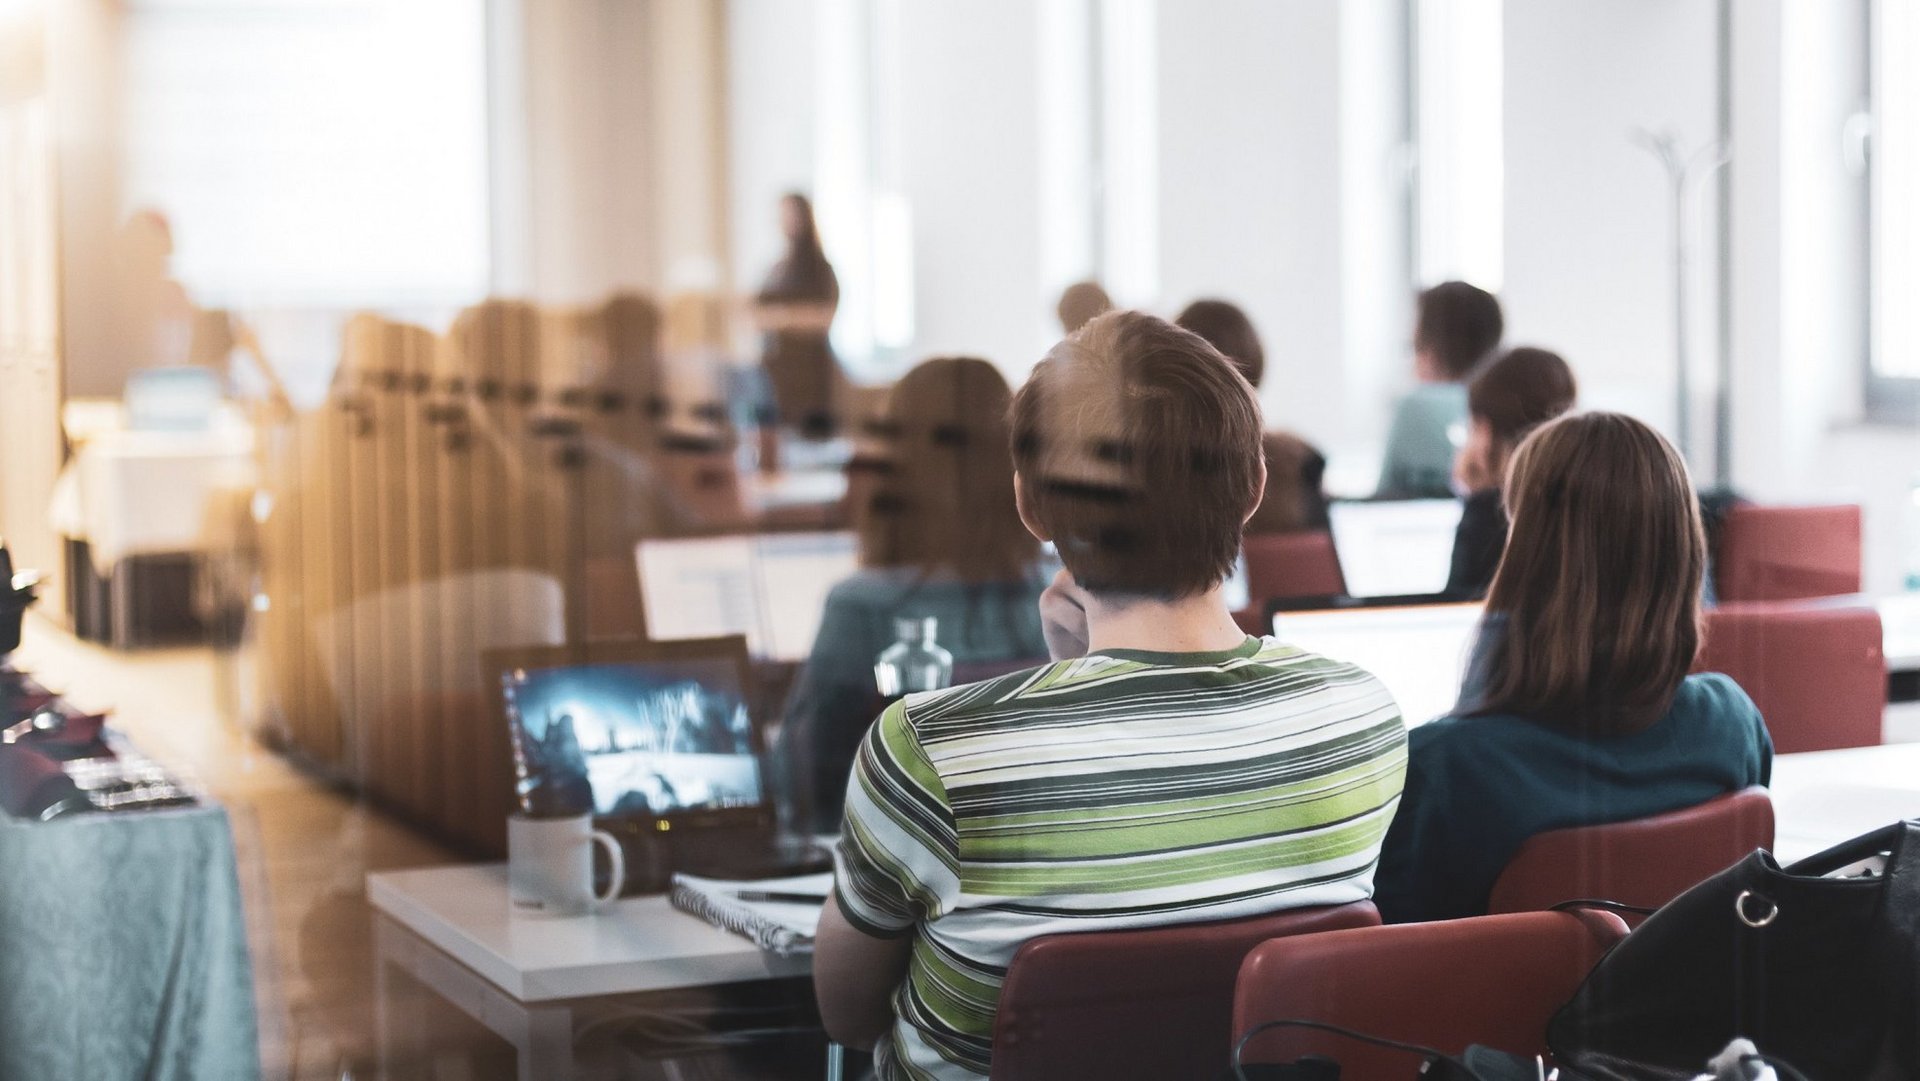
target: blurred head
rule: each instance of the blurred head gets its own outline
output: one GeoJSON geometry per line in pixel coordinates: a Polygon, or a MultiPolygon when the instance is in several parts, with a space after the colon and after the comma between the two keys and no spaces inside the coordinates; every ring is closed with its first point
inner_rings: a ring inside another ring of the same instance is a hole
{"type": "Polygon", "coordinates": [[[1489,619],[1503,622],[1480,666],[1486,677],[1473,711],[1511,713],[1587,735],[1602,736],[1636,731],[1660,719],[1696,658],[1706,548],[1698,504],[1684,462],[1664,437],[1637,420],[1615,413],[1590,413],[1552,421],[1524,440],[1514,457],[1504,495],[1513,526],[1487,601],[1489,619]]]}
{"type": "Polygon", "coordinates": [[[1064,290],[1057,306],[1057,315],[1065,333],[1070,334],[1074,333],[1095,317],[1112,309],[1112,301],[1102,286],[1097,282],[1088,280],[1072,284],[1064,290]]]}
{"type": "Polygon", "coordinates": [[[1175,320],[1176,324],[1204,338],[1238,368],[1250,385],[1259,388],[1264,374],[1264,351],[1253,325],[1243,310],[1233,303],[1217,299],[1201,299],[1189,304],[1175,320]]]}
{"type": "Polygon", "coordinates": [[[1478,371],[1468,385],[1469,433],[1456,461],[1455,476],[1468,491],[1499,486],[1514,450],[1533,429],[1573,408],[1578,389],[1571,369],[1559,355],[1543,349],[1522,346],[1508,351],[1478,371]]]}
{"type": "Polygon", "coordinates": [[[1261,416],[1250,386],[1229,361],[1199,336],[1142,312],[1122,311],[1098,317],[1050,351],[1013,400],[1014,455],[1023,516],[1037,536],[1054,541],[1064,564],[1081,587],[1097,595],[1171,600],[1206,592],[1225,579],[1237,558],[1244,524],[1258,504],[1266,475],[1261,449],[1261,416]]]}
{"type": "Polygon", "coordinates": [[[891,389],[884,422],[873,426],[882,449],[870,467],[876,475],[871,498],[858,514],[862,561],[865,566],[907,566],[951,570],[968,583],[1020,581],[1039,552],[1037,544],[1021,525],[1015,504],[1007,422],[1010,389],[994,365],[973,357],[934,358],[918,365],[891,389]]]}
{"type": "Polygon", "coordinates": [[[1475,366],[1496,349],[1504,331],[1504,321],[1499,302],[1491,293],[1462,281],[1448,281],[1424,290],[1417,299],[1414,348],[1421,378],[1436,382],[1461,382],[1467,378],[1475,366]]]}
{"type": "Polygon", "coordinates": [[[782,197],[780,204],[781,228],[791,250],[818,250],[820,246],[815,218],[811,202],[803,193],[789,192],[782,197]]]}

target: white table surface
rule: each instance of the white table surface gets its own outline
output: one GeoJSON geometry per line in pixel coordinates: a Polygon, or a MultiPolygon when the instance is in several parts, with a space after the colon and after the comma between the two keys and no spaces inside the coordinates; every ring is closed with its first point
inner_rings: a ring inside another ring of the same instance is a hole
{"type": "Polygon", "coordinates": [[[1775,856],[1784,864],[1904,818],[1920,818],[1920,742],[1782,755],[1774,761],[1772,785],[1776,822],[1775,856]]]}
{"type": "Polygon", "coordinates": [[[506,864],[454,866],[372,874],[367,879],[369,898],[376,909],[456,959],[521,1002],[532,1003],[584,997],[714,985],[804,975],[811,971],[810,956],[780,957],[761,950],[750,941],[673,909],[663,896],[621,899],[596,915],[572,918],[544,918],[513,915],[509,912],[506,864]]]}
{"type": "Polygon", "coordinates": [[[1892,672],[1900,672],[1920,670],[1920,594],[1908,593],[1878,598],[1874,603],[1881,616],[1883,627],[1883,651],[1888,669],[1892,672]]]}
{"type": "Polygon", "coordinates": [[[98,572],[107,576],[121,559],[131,555],[208,551],[213,544],[208,531],[209,502],[217,491],[250,489],[255,483],[252,430],[244,426],[225,426],[197,432],[100,431],[92,433],[57,480],[48,518],[63,535],[87,540],[98,572]]]}

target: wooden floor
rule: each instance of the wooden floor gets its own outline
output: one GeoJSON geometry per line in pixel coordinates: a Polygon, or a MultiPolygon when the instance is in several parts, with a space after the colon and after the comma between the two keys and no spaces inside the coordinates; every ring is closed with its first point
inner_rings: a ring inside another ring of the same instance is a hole
{"type": "MultiPolygon", "coordinates": [[[[244,705],[237,691],[247,683],[230,654],[193,646],[117,652],[75,639],[47,621],[29,617],[24,644],[12,660],[87,710],[111,710],[114,723],[151,756],[197,780],[228,808],[234,829],[260,1008],[263,1064],[268,1081],[372,1079],[373,999],[371,913],[363,890],[367,871],[451,863],[453,856],[382,814],[299,771],[246,736],[237,719],[244,705]]],[[[439,1008],[430,1046],[400,1064],[400,1077],[440,1081],[474,1081],[513,1075],[511,1048],[439,1008]]]]}

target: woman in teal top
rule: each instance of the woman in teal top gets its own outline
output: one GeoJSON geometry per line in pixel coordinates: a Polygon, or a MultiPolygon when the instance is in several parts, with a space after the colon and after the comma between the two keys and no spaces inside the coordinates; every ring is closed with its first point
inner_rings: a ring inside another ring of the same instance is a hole
{"type": "Polygon", "coordinates": [[[895,640],[895,619],[933,616],[937,621],[936,643],[951,653],[957,665],[1047,661],[1037,604],[1048,579],[1039,568],[1039,545],[1021,524],[1015,505],[1006,416],[1012,393],[992,364],[976,358],[938,358],[917,366],[893,390],[879,432],[887,448],[873,467],[881,472],[867,505],[855,508],[863,569],[830,591],[813,649],[788,702],[779,742],[782,773],[796,824],[813,832],[837,832],[845,789],[857,747],[879,709],[873,664],[895,640]]]}
{"type": "Polygon", "coordinates": [[[1483,915],[1494,882],[1528,837],[1547,830],[1633,819],[1680,809],[1769,779],[1773,746],[1755,705],[1725,675],[1688,675],[1698,649],[1705,545],[1697,503],[1683,463],[1668,443],[1643,423],[1615,414],[1595,413],[1553,421],[1525,441],[1514,458],[1504,494],[1513,523],[1457,714],[1415,729],[1410,736],[1407,784],[1376,875],[1375,902],[1388,923],[1483,915]]]}

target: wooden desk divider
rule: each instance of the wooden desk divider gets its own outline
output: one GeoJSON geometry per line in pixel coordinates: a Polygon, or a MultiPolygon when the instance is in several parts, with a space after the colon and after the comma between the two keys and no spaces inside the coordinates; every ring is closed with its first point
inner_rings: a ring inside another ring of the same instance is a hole
{"type": "MultiPolygon", "coordinates": [[[[325,404],[264,434],[260,580],[267,602],[258,608],[263,735],[328,778],[355,786],[381,805],[474,856],[500,856],[514,795],[510,748],[493,687],[486,686],[479,653],[490,647],[571,644],[638,633],[635,545],[645,536],[746,527],[729,425],[714,371],[700,372],[682,388],[664,374],[661,315],[649,298],[626,292],[585,310],[545,311],[523,301],[489,300],[461,312],[445,337],[371,314],[355,315],[344,328],[341,360],[325,404]],[[557,619],[509,610],[502,598],[535,596],[548,580],[557,586],[557,619]]],[[[691,363],[710,364],[717,346],[691,363]]]]}

